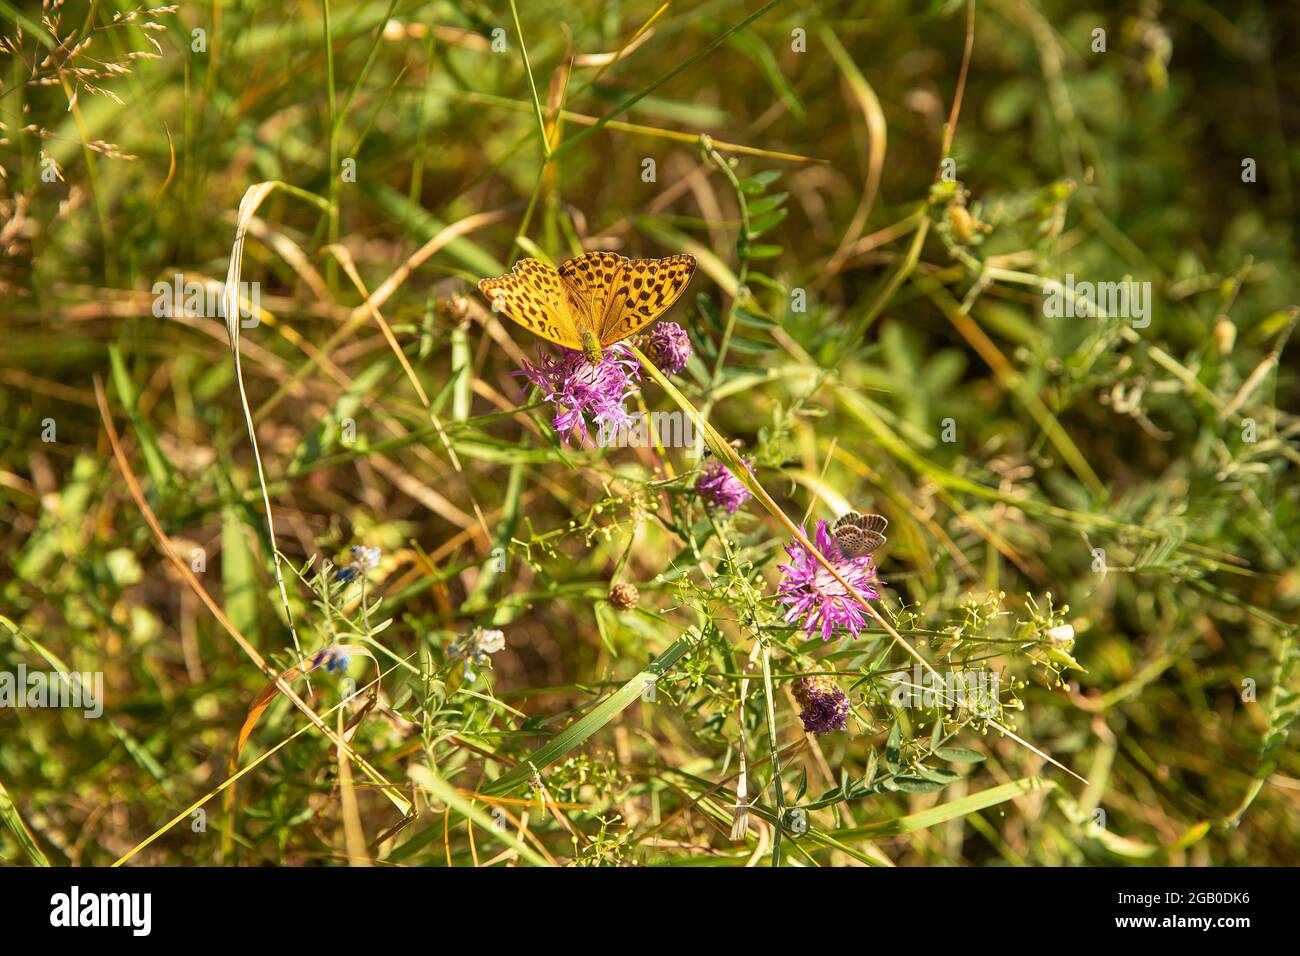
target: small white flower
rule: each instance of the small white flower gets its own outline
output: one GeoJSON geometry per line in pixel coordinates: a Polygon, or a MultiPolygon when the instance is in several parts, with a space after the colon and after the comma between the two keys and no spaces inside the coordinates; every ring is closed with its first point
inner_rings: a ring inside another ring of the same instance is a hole
{"type": "Polygon", "coordinates": [[[476,627],[469,633],[458,637],[453,643],[450,649],[451,656],[464,656],[464,676],[467,681],[473,679],[474,675],[471,664],[482,666],[489,662],[489,655],[501,651],[505,645],[505,636],[503,631],[494,629],[490,630],[476,627]]]}
{"type": "Polygon", "coordinates": [[[497,652],[503,649],[505,644],[505,636],[503,631],[499,630],[485,630],[479,635],[478,644],[478,648],[481,652],[489,654],[497,652]]]}
{"type": "Polygon", "coordinates": [[[1061,624],[1047,631],[1045,635],[1049,641],[1055,644],[1066,644],[1072,642],[1075,637],[1075,631],[1072,625],[1068,624],[1061,624]]]}

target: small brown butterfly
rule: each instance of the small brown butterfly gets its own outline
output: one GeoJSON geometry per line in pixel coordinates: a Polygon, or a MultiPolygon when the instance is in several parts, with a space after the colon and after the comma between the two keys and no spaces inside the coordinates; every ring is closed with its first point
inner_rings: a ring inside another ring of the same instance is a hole
{"type": "Polygon", "coordinates": [[[694,273],[697,260],[687,253],[660,259],[631,259],[608,252],[590,252],[564,262],[557,270],[536,259],[522,259],[508,275],[479,281],[479,289],[497,310],[539,337],[581,353],[593,364],[601,362],[602,349],[631,336],[666,312],[684,292],[694,273]]]}
{"type": "Polygon", "coordinates": [[[849,512],[837,520],[833,527],[833,534],[842,555],[847,558],[854,558],[874,552],[888,541],[884,533],[889,521],[879,514],[859,514],[855,512],[849,512]]]}

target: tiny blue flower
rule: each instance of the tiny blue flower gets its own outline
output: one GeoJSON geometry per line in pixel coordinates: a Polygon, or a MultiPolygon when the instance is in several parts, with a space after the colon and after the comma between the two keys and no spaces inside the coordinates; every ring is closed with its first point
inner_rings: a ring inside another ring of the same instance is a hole
{"type": "Polygon", "coordinates": [[[337,580],[343,583],[349,583],[362,577],[366,571],[377,566],[383,551],[377,547],[353,546],[350,550],[351,559],[348,565],[339,569],[337,573],[337,580]]]}
{"type": "Polygon", "coordinates": [[[349,657],[336,645],[324,648],[316,653],[311,661],[313,669],[323,664],[328,672],[346,672],[349,664],[349,657]]]}

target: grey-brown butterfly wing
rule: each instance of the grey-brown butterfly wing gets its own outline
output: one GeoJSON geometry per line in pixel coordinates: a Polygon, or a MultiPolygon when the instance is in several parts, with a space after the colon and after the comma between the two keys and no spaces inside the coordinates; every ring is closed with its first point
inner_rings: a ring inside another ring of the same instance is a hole
{"type": "Polygon", "coordinates": [[[888,519],[878,514],[859,514],[855,512],[850,512],[837,520],[833,528],[834,536],[842,554],[848,558],[853,558],[874,552],[886,543],[887,538],[884,532],[888,525],[888,519]]]}

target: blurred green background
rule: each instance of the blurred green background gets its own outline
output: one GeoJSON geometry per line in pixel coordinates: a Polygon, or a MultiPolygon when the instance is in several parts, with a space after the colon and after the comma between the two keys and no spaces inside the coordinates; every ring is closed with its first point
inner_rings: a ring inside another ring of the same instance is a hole
{"type": "MultiPolygon", "coordinates": [[[[0,323],[0,664],[105,672],[106,718],[90,722],[69,711],[0,710],[0,861],[111,864],[227,779],[236,734],[265,678],[166,559],[114,460],[92,387],[96,375],[151,510],[228,619],[277,668],[291,655],[225,324],[217,313],[156,317],[154,283],[223,281],[241,199],[252,183],[279,181],[251,223],[241,279],[260,283],[261,323],[242,331],[243,373],[286,561],[290,600],[309,651],[360,619],[357,605],[323,608],[317,569],[359,543],[386,549],[368,583],[391,627],[374,636],[393,712],[366,716],[353,743],[426,811],[393,840],[379,838],[402,817],[353,765],[365,836],[376,859],[467,866],[497,854],[479,818],[476,845],[441,781],[475,794],[693,627],[706,636],[664,681],[670,707],[632,702],[547,771],[551,799],[571,804],[565,824],[526,804],[539,842],[560,862],[738,864],[771,848],[762,820],[739,846],[726,839],[738,745],[760,766],[767,719],[757,690],[737,704],[748,643],[742,601],[697,571],[775,582],[786,533],[752,502],[722,533],[744,560],[721,563],[719,536],[689,497],[690,460],[561,447],[512,374],[535,344],[486,310],[472,284],[526,254],[562,259],[586,247],[654,257],[689,250],[702,265],[674,319],[690,330],[698,355],[680,381],[794,518],[874,506],[893,522],[881,569],[899,628],[942,655],[968,595],[1003,594],[1006,613],[973,628],[1019,679],[1019,734],[1090,780],[1086,788],[1007,739],[967,731],[953,742],[985,755],[941,791],[887,790],[815,811],[815,828],[855,852],[814,842],[800,863],[1295,865],[1300,825],[1300,761],[1285,737],[1298,705],[1297,367],[1287,342],[1296,322],[1300,88],[1295,4],[980,2],[947,179],[940,164],[968,37],[965,2],[520,3],[438,2],[240,2],[153,9],[112,2],[0,5],[0,323]],[[1044,315],[1042,282],[1065,277],[1151,283],[1151,324],[1044,315]],[[460,686],[446,646],[472,623],[504,625],[508,644],[472,695],[460,686]],[[1040,774],[1054,783],[905,832],[874,826],[1040,774]],[[451,436],[444,444],[349,272],[370,292],[391,279],[381,312],[451,436]],[[1047,593],[1077,634],[1067,669],[1028,634],[1047,593]],[[749,179],[765,234],[737,250],[741,211],[729,175],[749,179]],[[637,582],[641,612],[616,616],[604,598],[612,578],[637,582]],[[556,153],[544,164],[538,113],[556,153]]],[[[243,779],[234,829],[214,798],[204,834],[182,822],[132,858],[136,863],[344,862],[349,799],[327,740],[309,732],[243,779]]],[[[806,741],[787,699],[777,699],[788,803],[862,775],[898,720],[878,697],[876,667],[910,666],[880,636],[816,647],[778,632],[784,674],[820,658],[848,674],[861,714],[848,733],[806,741]]],[[[307,724],[282,698],[261,719],[244,763],[307,724]]],[[[339,701],[330,678],[312,683],[322,707],[339,701]]],[[[919,749],[931,732],[901,720],[919,749]]]]}

